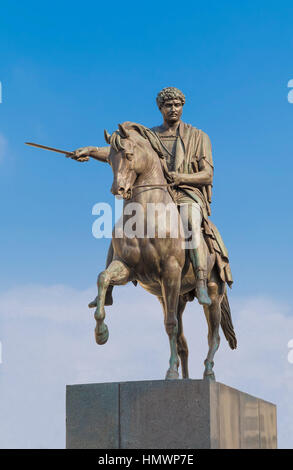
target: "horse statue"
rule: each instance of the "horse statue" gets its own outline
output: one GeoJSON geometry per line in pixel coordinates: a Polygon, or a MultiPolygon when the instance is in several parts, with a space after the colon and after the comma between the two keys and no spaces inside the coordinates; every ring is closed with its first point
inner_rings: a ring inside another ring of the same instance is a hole
{"type": "MultiPolygon", "coordinates": [[[[195,279],[188,252],[185,248],[185,236],[181,218],[170,217],[166,235],[162,238],[159,232],[162,217],[148,217],[148,207],[151,202],[160,208],[171,207],[179,214],[173,199],[162,161],[148,137],[148,129],[138,124],[128,122],[118,126],[119,130],[110,135],[105,130],[105,139],[111,146],[108,162],[112,167],[114,178],[111,190],[114,195],[124,199],[122,220],[113,228],[112,255],[105,270],[100,273],[97,280],[98,294],[95,300],[88,305],[95,308],[95,336],[97,344],[104,344],[108,339],[109,334],[105,319],[105,302],[107,291],[111,286],[124,285],[130,282],[139,283],[146,291],[157,296],[163,308],[165,328],[169,338],[170,348],[169,368],[166,373],[165,379],[179,379],[178,369],[181,361],[182,378],[188,378],[188,346],[183,331],[182,317],[187,301],[194,299],[195,279]],[[139,214],[145,233],[153,231],[151,236],[129,237],[122,228],[132,212],[127,210],[129,203],[137,203],[141,208],[139,214]],[[179,235],[175,237],[170,236],[172,230],[179,235]]],[[[237,341],[232,322],[225,282],[221,278],[216,265],[215,256],[204,242],[204,248],[208,263],[208,294],[211,300],[211,305],[203,307],[208,326],[208,353],[204,363],[205,367],[203,377],[210,380],[215,380],[214,368],[214,357],[220,343],[219,329],[220,324],[231,349],[236,349],[237,341]]]]}

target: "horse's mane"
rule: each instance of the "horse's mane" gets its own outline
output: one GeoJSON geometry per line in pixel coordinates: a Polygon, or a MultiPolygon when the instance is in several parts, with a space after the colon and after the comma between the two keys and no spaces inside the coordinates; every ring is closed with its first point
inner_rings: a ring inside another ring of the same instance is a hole
{"type": "Polygon", "coordinates": [[[122,129],[131,130],[135,130],[140,136],[149,141],[149,142],[153,149],[158,155],[162,159],[162,154],[158,138],[155,133],[148,128],[140,124],[132,122],[126,121],[121,125],[119,129],[112,134],[110,138],[110,142],[111,146],[113,146],[116,151],[123,151],[125,148],[123,144],[123,139],[125,139],[122,129]]]}

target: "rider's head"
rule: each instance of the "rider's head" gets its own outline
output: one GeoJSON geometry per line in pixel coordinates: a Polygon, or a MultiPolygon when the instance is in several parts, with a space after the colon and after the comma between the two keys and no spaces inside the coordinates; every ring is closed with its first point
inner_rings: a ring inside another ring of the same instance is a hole
{"type": "Polygon", "coordinates": [[[161,90],[158,94],[156,100],[158,106],[162,114],[165,121],[170,124],[180,120],[185,102],[185,97],[183,93],[178,89],[174,87],[168,87],[161,90]]]}

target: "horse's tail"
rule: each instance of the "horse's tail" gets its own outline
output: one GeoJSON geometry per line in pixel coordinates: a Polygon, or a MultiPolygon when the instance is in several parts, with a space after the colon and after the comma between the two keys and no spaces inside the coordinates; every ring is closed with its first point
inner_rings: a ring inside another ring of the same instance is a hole
{"type": "Polygon", "coordinates": [[[225,293],[221,303],[221,326],[225,336],[232,350],[237,348],[237,341],[236,336],[233,325],[231,316],[231,312],[227,294],[225,291],[225,293]]]}

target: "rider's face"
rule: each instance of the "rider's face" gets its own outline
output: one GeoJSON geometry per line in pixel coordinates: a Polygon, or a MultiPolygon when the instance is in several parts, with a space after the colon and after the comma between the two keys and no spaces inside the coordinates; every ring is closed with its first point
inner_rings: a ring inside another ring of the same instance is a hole
{"type": "Polygon", "coordinates": [[[177,99],[172,99],[165,101],[163,105],[161,106],[160,110],[163,116],[165,122],[170,123],[170,124],[175,123],[180,120],[182,114],[183,108],[183,106],[181,100],[177,99]]]}

